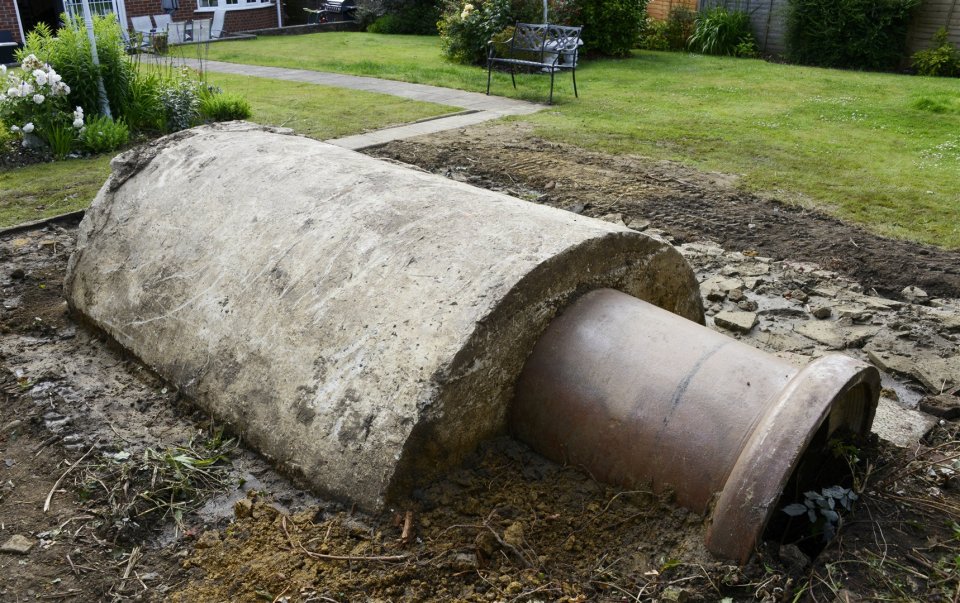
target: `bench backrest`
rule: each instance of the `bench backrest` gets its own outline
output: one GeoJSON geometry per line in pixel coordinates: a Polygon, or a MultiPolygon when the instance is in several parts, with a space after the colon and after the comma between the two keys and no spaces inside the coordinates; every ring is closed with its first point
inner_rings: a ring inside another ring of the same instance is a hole
{"type": "Polygon", "coordinates": [[[533,24],[516,22],[510,48],[511,54],[527,52],[533,52],[541,54],[541,61],[545,52],[556,53],[565,53],[576,52],[579,46],[582,27],[565,26],[546,24],[533,24]]]}

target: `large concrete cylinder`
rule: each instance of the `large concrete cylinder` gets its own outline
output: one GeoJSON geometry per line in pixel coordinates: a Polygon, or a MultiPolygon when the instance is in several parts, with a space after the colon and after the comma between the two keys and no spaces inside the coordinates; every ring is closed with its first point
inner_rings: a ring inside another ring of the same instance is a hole
{"type": "Polygon", "coordinates": [[[611,290],[596,290],[585,294],[553,321],[535,347],[518,382],[511,423],[517,436],[550,458],[586,468],[597,479],[630,487],[652,485],[657,491],[671,490],[680,505],[712,516],[706,544],[711,551],[725,558],[746,561],[771,517],[790,477],[809,478],[795,473],[804,456],[813,461],[805,470],[821,480],[822,453],[831,437],[844,433],[864,435],[870,430],[880,390],[879,372],[871,366],[844,355],[827,355],[801,368],[624,293],[611,290]]]}
{"type": "Polygon", "coordinates": [[[481,440],[504,430],[514,384],[531,349],[554,316],[586,291],[613,288],[700,323],[702,310],[695,276],[679,253],[662,241],[622,227],[541,206],[374,159],[329,145],[239,122],[185,131],[121,156],[82,223],[77,250],[70,262],[65,289],[70,305],[247,440],[319,490],[376,510],[391,496],[457,462],[481,440]]]}

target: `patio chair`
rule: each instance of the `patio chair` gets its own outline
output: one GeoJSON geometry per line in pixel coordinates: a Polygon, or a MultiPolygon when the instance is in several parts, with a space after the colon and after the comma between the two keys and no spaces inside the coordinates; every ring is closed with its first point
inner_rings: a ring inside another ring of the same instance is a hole
{"type": "Polygon", "coordinates": [[[224,28],[226,10],[219,9],[214,11],[212,24],[210,31],[210,39],[218,39],[226,35],[224,28]]]}
{"type": "Polygon", "coordinates": [[[147,37],[156,31],[150,16],[136,16],[130,18],[132,29],[136,32],[142,34],[147,37]]]}
{"type": "Polygon", "coordinates": [[[168,30],[168,26],[172,23],[172,19],[171,15],[167,14],[161,14],[159,15],[153,15],[153,20],[156,26],[156,31],[161,32],[165,32],[168,30]]]}

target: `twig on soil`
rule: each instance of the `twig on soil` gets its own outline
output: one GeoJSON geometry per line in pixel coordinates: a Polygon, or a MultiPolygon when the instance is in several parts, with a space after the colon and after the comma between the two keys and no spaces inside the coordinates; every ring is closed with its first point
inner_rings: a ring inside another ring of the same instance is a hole
{"type": "Polygon", "coordinates": [[[111,429],[120,439],[129,444],[134,444],[134,442],[133,442],[122,435],[119,432],[112,423],[108,423],[108,424],[111,429]]]}
{"type": "Polygon", "coordinates": [[[57,479],[47,496],[44,504],[43,511],[45,513],[49,511],[50,505],[54,494],[64,478],[80,464],[96,447],[99,442],[99,437],[85,454],[80,457],[76,462],[69,466],[67,470],[57,479]]]}
{"type": "Polygon", "coordinates": [[[405,515],[403,527],[401,535],[401,541],[405,546],[409,543],[412,535],[413,527],[414,514],[412,510],[408,510],[405,515]]]}
{"type": "Polygon", "coordinates": [[[35,457],[39,456],[42,451],[47,447],[52,444],[58,441],[62,437],[59,435],[53,435],[42,442],[35,450],[35,457]]]}

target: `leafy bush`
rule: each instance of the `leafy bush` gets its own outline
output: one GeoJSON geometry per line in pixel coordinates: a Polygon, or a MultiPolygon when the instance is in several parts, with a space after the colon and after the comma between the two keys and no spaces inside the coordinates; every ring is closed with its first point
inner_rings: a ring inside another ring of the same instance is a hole
{"type": "Polygon", "coordinates": [[[251,114],[251,107],[249,102],[240,95],[220,92],[207,92],[201,95],[199,110],[203,117],[212,121],[227,121],[245,119],[249,118],[251,114]]]}
{"type": "Polygon", "coordinates": [[[745,53],[749,56],[757,53],[749,15],[740,11],[729,11],[724,7],[716,7],[700,14],[696,20],[696,28],[688,43],[691,50],[702,54],[736,56],[740,53],[745,53]]]}
{"type": "Polygon", "coordinates": [[[371,33],[394,34],[433,35],[438,34],[437,25],[440,15],[440,10],[436,0],[383,0],[382,5],[382,12],[366,29],[371,33]]]}
{"type": "MultiPolygon", "coordinates": [[[[473,0],[465,5],[455,0],[445,0],[441,18],[438,26],[445,55],[452,60],[464,63],[481,63],[485,60],[487,43],[498,33],[518,21],[537,23],[542,22],[542,2],[535,0],[473,0]]],[[[551,23],[584,26],[584,51],[611,56],[625,56],[636,46],[643,22],[647,0],[554,0],[550,2],[549,19],[551,23]]]]}
{"type": "Polygon", "coordinates": [[[74,113],[70,114],[68,98],[72,90],[54,68],[31,54],[23,57],[19,72],[8,72],[5,66],[0,66],[0,73],[5,81],[0,92],[0,120],[9,125],[12,132],[21,137],[33,135],[50,145],[56,157],[62,157],[70,153],[74,134],[73,129],[82,127],[83,110],[78,106],[74,113]],[[75,126],[78,114],[80,122],[75,126]]]}
{"type": "Polygon", "coordinates": [[[672,8],[668,16],[666,34],[670,49],[675,50],[686,50],[689,39],[693,34],[696,28],[697,12],[690,9],[684,6],[677,6],[672,8]]]}
{"type": "Polygon", "coordinates": [[[119,113],[126,99],[126,95],[135,70],[133,64],[127,59],[120,25],[112,15],[94,17],[94,27],[100,64],[99,71],[92,61],[89,41],[82,21],[62,15],[64,26],[57,30],[56,35],[44,24],[40,24],[27,35],[25,44],[18,54],[20,58],[33,54],[43,62],[49,63],[66,81],[71,82],[72,90],[69,96],[69,104],[82,106],[87,113],[98,113],[100,109],[97,74],[101,74],[112,112],[119,113]]]}
{"type": "Polygon", "coordinates": [[[660,51],[671,50],[670,43],[667,34],[669,24],[665,21],[652,20],[648,19],[643,28],[640,41],[640,48],[648,50],[656,50],[660,51]]]}
{"type": "Polygon", "coordinates": [[[648,0],[575,0],[573,14],[579,15],[579,24],[584,25],[584,51],[609,56],[627,56],[632,48],[636,47],[644,20],[646,7],[648,0]]]}
{"type": "Polygon", "coordinates": [[[912,57],[912,66],[920,76],[960,77],[960,50],[956,49],[948,38],[948,31],[942,27],[934,36],[932,47],[915,53],[912,57]]]}
{"type": "Polygon", "coordinates": [[[162,80],[159,92],[159,98],[164,110],[164,123],[166,131],[174,132],[189,128],[197,123],[199,117],[201,85],[189,68],[184,67],[173,72],[171,76],[162,80]]]}
{"type": "Polygon", "coordinates": [[[443,51],[448,58],[459,63],[483,63],[487,55],[487,44],[496,34],[520,19],[515,15],[510,0],[474,0],[475,4],[467,3],[458,9],[458,3],[449,0],[442,19],[438,23],[443,51]]]}
{"type": "Polygon", "coordinates": [[[920,4],[920,0],[790,0],[787,22],[787,58],[798,63],[821,66],[886,70],[895,69],[904,55],[907,31],[913,10],[920,4]]]}
{"type": "Polygon", "coordinates": [[[82,129],[79,137],[81,143],[85,148],[94,153],[102,153],[116,150],[128,142],[129,138],[129,128],[122,119],[115,121],[108,117],[100,115],[88,120],[86,126],[82,129]]]}

